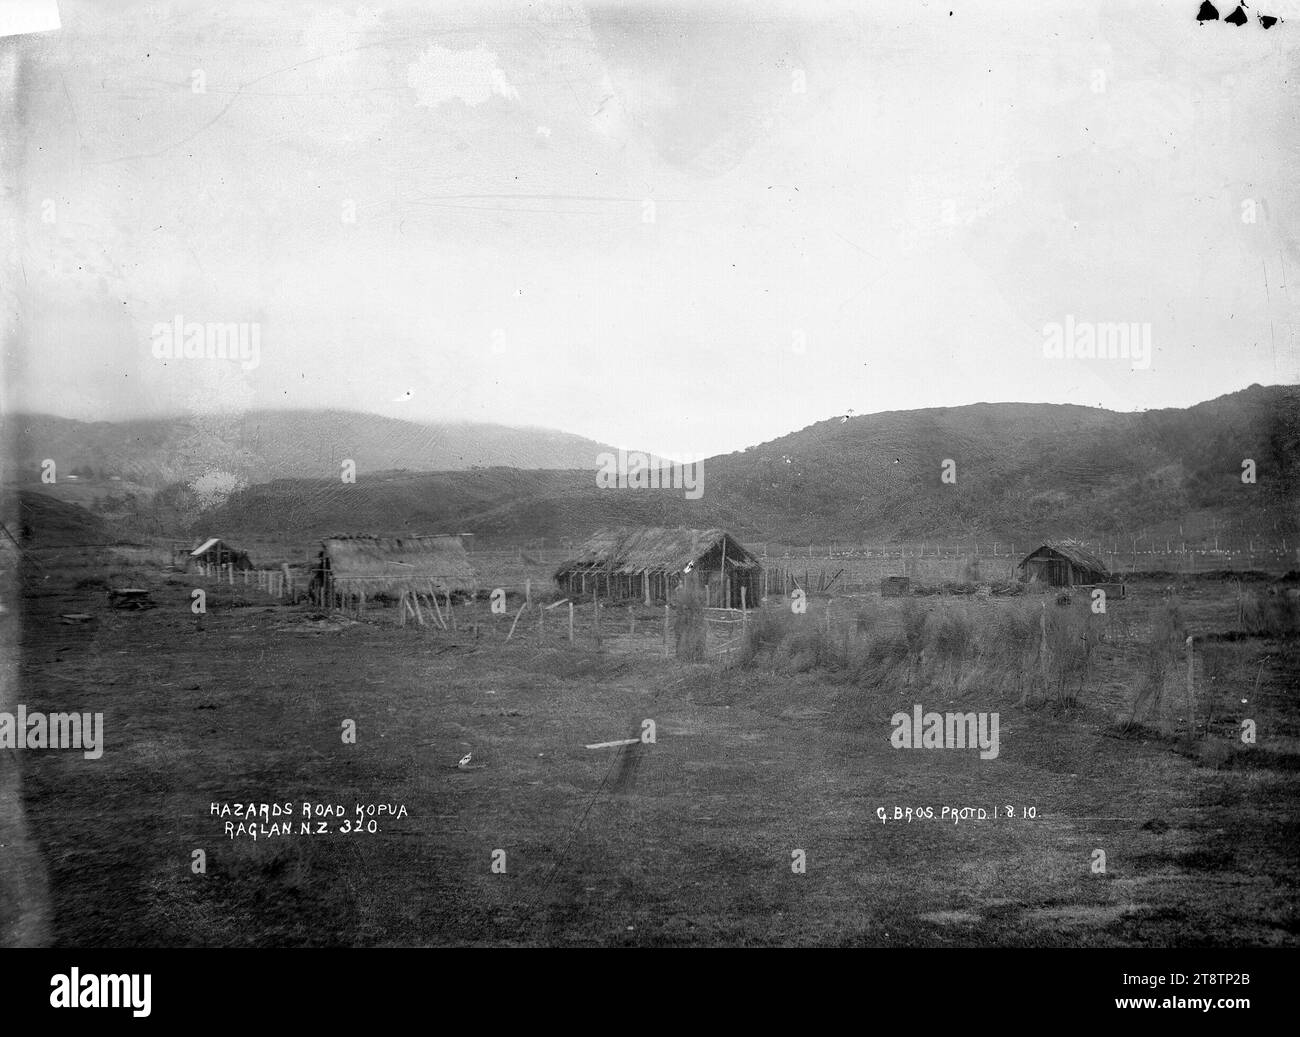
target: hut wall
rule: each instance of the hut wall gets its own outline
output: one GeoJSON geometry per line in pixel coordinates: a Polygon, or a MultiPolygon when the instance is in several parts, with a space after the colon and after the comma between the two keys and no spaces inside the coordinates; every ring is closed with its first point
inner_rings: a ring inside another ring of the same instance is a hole
{"type": "Polygon", "coordinates": [[[1024,579],[1029,582],[1038,582],[1055,587],[1067,587],[1097,583],[1105,580],[1105,574],[1075,563],[1067,559],[1051,556],[1029,557],[1024,563],[1024,579]]]}
{"type": "Polygon", "coordinates": [[[1049,557],[1031,557],[1025,561],[1025,577],[1028,582],[1038,582],[1053,586],[1071,586],[1071,567],[1069,562],[1064,559],[1049,557]]]}
{"type": "Polygon", "coordinates": [[[230,563],[236,570],[252,569],[251,561],[245,552],[234,549],[223,543],[215,545],[202,555],[189,558],[190,564],[196,570],[201,564],[214,565],[220,568],[230,563]]]}
{"type": "MultiPolygon", "coordinates": [[[[564,593],[582,600],[597,597],[607,600],[644,600],[647,590],[653,602],[668,602],[682,582],[682,573],[655,571],[647,573],[612,573],[598,569],[585,572],[562,572],[556,576],[557,587],[564,593]]],[[[716,607],[740,607],[742,586],[747,606],[756,606],[763,593],[762,573],[760,569],[733,569],[728,567],[724,578],[721,569],[697,568],[693,570],[697,577],[701,592],[707,592],[710,603],[716,607]]]]}

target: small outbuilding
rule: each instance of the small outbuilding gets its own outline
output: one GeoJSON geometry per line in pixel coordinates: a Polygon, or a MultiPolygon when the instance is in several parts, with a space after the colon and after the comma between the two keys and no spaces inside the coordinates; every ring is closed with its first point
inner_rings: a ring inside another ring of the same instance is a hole
{"type": "Polygon", "coordinates": [[[448,596],[455,594],[472,595],[477,589],[476,575],[460,536],[448,534],[398,537],[363,535],[339,535],[323,539],[312,574],[311,593],[314,597],[322,591],[331,599],[400,598],[406,593],[448,596]]]}
{"type": "Polygon", "coordinates": [[[558,568],[554,577],[562,591],[577,598],[592,594],[607,598],[641,598],[648,603],[655,600],[666,601],[688,575],[693,574],[710,605],[740,608],[743,594],[745,606],[757,606],[762,593],[762,562],[726,530],[647,527],[610,529],[598,532],[575,550],[573,557],[558,568]]]}
{"type": "Polygon", "coordinates": [[[208,539],[190,551],[186,562],[187,568],[196,569],[203,565],[214,566],[218,569],[223,569],[228,563],[235,570],[253,569],[253,565],[247,553],[233,547],[220,538],[213,537],[208,539]]]}
{"type": "Polygon", "coordinates": [[[1025,557],[1018,567],[1023,582],[1053,587],[1066,587],[1109,583],[1111,579],[1104,561],[1075,541],[1065,540],[1044,543],[1025,557]]]}

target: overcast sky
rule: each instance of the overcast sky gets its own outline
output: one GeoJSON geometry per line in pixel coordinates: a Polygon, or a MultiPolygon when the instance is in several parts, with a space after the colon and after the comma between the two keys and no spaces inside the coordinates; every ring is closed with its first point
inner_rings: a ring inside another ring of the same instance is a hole
{"type": "Polygon", "coordinates": [[[465,419],[548,426],[658,453],[705,455],[742,448],[836,414],[1010,400],[1080,403],[1122,409],[1186,405],[1249,385],[1300,381],[1300,265],[1300,12],[1274,28],[1195,23],[1196,2],[839,4],[381,4],[60,2],[61,29],[0,40],[5,204],[15,209],[17,276],[4,279],[8,405],[97,421],[206,408],[345,407],[422,420],[465,419]],[[179,315],[186,321],[260,324],[260,364],[155,358],[150,334],[179,315]],[[1149,323],[1152,363],[1043,357],[1044,325],[1072,321],[1149,323]]]}

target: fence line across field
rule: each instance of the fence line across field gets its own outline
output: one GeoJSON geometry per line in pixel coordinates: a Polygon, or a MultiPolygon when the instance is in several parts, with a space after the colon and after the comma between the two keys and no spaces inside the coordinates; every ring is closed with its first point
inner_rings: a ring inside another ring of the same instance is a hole
{"type": "Polygon", "coordinates": [[[245,588],[259,590],[278,600],[292,602],[296,599],[297,579],[295,572],[285,564],[278,569],[237,569],[230,563],[199,563],[196,574],[229,585],[238,585],[245,588]]]}
{"type": "MultiPolygon", "coordinates": [[[[1172,538],[1131,535],[1100,539],[1082,539],[1079,545],[1105,559],[1114,573],[1159,569],[1194,572],[1217,568],[1272,567],[1289,559],[1300,566],[1295,539],[1284,536],[1172,538]]],[[[882,544],[809,544],[807,548],[782,545],[751,543],[745,545],[768,566],[797,571],[796,562],[824,560],[871,561],[994,559],[1013,570],[1027,552],[1040,545],[1038,541],[989,541],[979,542],[917,541],[882,544]]],[[[565,548],[480,548],[469,553],[477,568],[490,572],[496,565],[511,568],[530,565],[534,570],[556,567],[572,556],[565,548]]]]}
{"type": "MultiPolygon", "coordinates": [[[[1015,581],[1026,542],[1004,541],[964,543],[918,541],[893,544],[810,544],[806,550],[771,543],[750,545],[763,562],[762,595],[786,595],[797,589],[812,594],[865,593],[877,590],[882,579],[894,575],[938,582],[1015,581]]],[[[1286,537],[1202,538],[1192,547],[1184,540],[1136,537],[1081,542],[1082,546],[1101,557],[1115,575],[1146,571],[1163,571],[1189,575],[1218,570],[1276,570],[1300,566],[1294,539],[1286,537]]],[[[500,589],[531,602],[535,591],[555,593],[551,573],[571,552],[565,547],[521,548],[481,548],[469,553],[481,572],[480,589],[500,589]],[[503,564],[509,568],[496,580],[493,569],[503,564]]],[[[198,574],[222,583],[257,589],[279,600],[296,601],[300,592],[299,576],[310,580],[310,573],[283,564],[277,568],[239,570],[233,563],[199,563],[198,574]]]]}
{"type": "MultiPolygon", "coordinates": [[[[797,564],[798,556],[768,557],[760,580],[765,597],[800,590],[810,594],[865,593],[879,589],[879,581],[889,576],[907,576],[938,581],[971,582],[958,566],[945,571],[938,567],[913,565],[913,561],[962,563],[976,557],[981,561],[995,556],[951,555],[942,554],[924,555],[919,552],[881,555],[865,559],[843,558],[833,574],[824,566],[797,564]],[[894,559],[909,563],[899,566],[880,564],[894,559]]],[[[1289,556],[1279,551],[1265,554],[1257,550],[1254,554],[1197,552],[1167,555],[1161,552],[1141,557],[1107,557],[1109,570],[1119,576],[1130,572],[1159,571],[1188,574],[1226,570],[1263,570],[1287,568],[1289,556]]],[[[300,584],[298,570],[235,569],[227,563],[221,566],[200,564],[196,574],[218,582],[258,589],[281,599],[295,600],[300,584]]],[[[531,600],[535,591],[554,592],[549,585],[527,579],[520,582],[488,581],[481,586],[480,591],[499,590],[531,600]]],[[[1015,580],[1018,566],[1005,556],[999,556],[1000,567],[982,567],[972,579],[985,582],[991,579],[1015,580]]],[[[388,577],[349,577],[349,583],[388,583],[388,577]]],[[[581,597],[590,602],[593,591],[581,597]]]]}

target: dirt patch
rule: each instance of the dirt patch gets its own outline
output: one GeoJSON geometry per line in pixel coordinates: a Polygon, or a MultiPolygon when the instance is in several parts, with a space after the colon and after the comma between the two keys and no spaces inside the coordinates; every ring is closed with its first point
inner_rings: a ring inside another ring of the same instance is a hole
{"type": "Polygon", "coordinates": [[[1031,923],[1049,926],[1077,926],[1106,927],[1122,919],[1140,915],[1149,907],[1145,904],[1126,904],[1122,905],[1071,905],[1040,908],[1024,913],[1023,918],[1031,923]]]}
{"type": "Polygon", "coordinates": [[[975,912],[960,910],[929,912],[918,916],[921,921],[941,925],[976,925],[983,921],[982,916],[975,912]]]}

